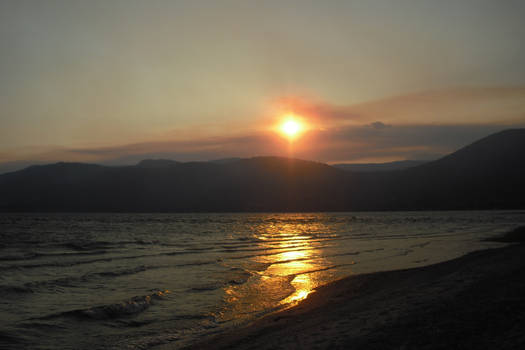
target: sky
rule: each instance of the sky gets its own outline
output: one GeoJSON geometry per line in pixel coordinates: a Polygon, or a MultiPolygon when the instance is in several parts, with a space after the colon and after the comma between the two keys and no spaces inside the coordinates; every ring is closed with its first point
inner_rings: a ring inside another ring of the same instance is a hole
{"type": "Polygon", "coordinates": [[[324,162],[377,162],[408,159],[436,159],[488,134],[507,128],[525,127],[525,25],[525,2],[518,0],[460,0],[275,1],[219,0],[160,1],[108,0],[100,1],[0,0],[0,171],[34,163],[73,161],[128,165],[145,158],[167,158],[185,161],[266,155],[290,156],[324,162]],[[305,124],[303,134],[291,142],[276,132],[276,125],[290,112],[305,124]]]}

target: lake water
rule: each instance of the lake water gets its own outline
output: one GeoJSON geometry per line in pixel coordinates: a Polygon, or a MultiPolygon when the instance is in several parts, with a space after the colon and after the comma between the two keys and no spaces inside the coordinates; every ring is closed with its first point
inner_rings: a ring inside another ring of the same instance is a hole
{"type": "Polygon", "coordinates": [[[498,245],[480,240],[525,224],[525,211],[484,211],[480,212],[407,212],[268,214],[0,214],[0,348],[68,349],[146,349],[168,343],[176,347],[186,345],[205,334],[217,333],[291,305],[306,297],[317,287],[347,275],[427,265],[460,256],[468,252],[498,245]]]}

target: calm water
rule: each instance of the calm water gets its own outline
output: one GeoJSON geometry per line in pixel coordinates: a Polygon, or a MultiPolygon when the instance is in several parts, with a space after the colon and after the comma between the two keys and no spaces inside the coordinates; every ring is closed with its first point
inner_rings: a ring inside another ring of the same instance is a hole
{"type": "Polygon", "coordinates": [[[0,214],[0,316],[0,348],[79,349],[146,349],[168,343],[174,346],[182,346],[204,334],[219,332],[281,308],[287,307],[304,298],[318,286],[350,274],[420,266],[445,260],[496,244],[479,241],[525,223],[525,212],[454,212],[273,214],[0,214]]]}

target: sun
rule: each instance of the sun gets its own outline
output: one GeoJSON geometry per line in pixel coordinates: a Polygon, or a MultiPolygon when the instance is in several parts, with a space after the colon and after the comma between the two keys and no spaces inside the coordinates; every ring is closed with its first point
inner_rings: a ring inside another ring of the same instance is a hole
{"type": "Polygon", "coordinates": [[[280,126],[280,131],[286,136],[291,139],[293,139],[297,137],[304,128],[302,124],[296,119],[292,117],[288,116],[282,123],[280,126]]]}

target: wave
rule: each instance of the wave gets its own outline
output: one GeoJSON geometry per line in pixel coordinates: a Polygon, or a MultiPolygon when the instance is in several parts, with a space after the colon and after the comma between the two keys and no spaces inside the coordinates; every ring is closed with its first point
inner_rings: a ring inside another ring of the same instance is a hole
{"type": "Polygon", "coordinates": [[[37,257],[64,257],[73,256],[94,255],[102,255],[107,253],[107,250],[96,250],[92,251],[87,251],[69,252],[49,253],[36,253],[37,257]]]}
{"type": "Polygon", "coordinates": [[[222,283],[210,283],[212,284],[207,284],[196,286],[193,287],[188,290],[190,292],[204,292],[216,290],[220,289],[225,285],[222,283]]]}
{"type": "Polygon", "coordinates": [[[173,317],[173,320],[206,320],[215,321],[216,319],[214,315],[210,314],[187,314],[185,315],[177,315],[173,317]]]}
{"type": "Polygon", "coordinates": [[[146,239],[138,239],[136,240],[108,241],[81,241],[69,242],[58,244],[59,246],[77,251],[86,251],[98,249],[102,249],[121,248],[126,245],[130,245],[149,246],[153,245],[172,246],[155,239],[148,240],[146,239]]]}
{"type": "Polygon", "coordinates": [[[93,241],[95,242],[69,242],[60,244],[59,246],[70,249],[78,251],[82,251],[98,249],[108,249],[114,246],[119,244],[119,242],[97,241],[93,241]]]}
{"type": "Polygon", "coordinates": [[[411,245],[410,248],[422,248],[430,244],[432,242],[428,241],[423,243],[411,245]]]}
{"type": "Polygon", "coordinates": [[[14,348],[16,348],[12,345],[14,345],[18,348],[24,348],[26,345],[24,339],[20,338],[18,334],[11,334],[4,330],[0,330],[0,348],[3,348],[3,346],[6,346],[5,349],[14,348]]]}
{"type": "MultiPolygon", "coordinates": [[[[51,253],[41,252],[32,252],[19,255],[8,255],[0,257],[0,261],[10,262],[11,261],[24,261],[35,260],[40,258],[59,257],[72,257],[90,255],[102,255],[108,252],[105,250],[95,250],[97,251],[62,252],[51,253]]],[[[27,266],[25,265],[18,265],[21,266],[27,266]]]]}
{"type": "Polygon", "coordinates": [[[212,261],[199,261],[184,263],[173,265],[170,267],[180,267],[197,266],[214,264],[217,262],[214,260],[212,261]]]}
{"type": "Polygon", "coordinates": [[[406,256],[414,251],[411,249],[399,249],[400,251],[400,253],[396,255],[399,256],[406,256]]]}
{"type": "Polygon", "coordinates": [[[116,271],[111,271],[95,273],[88,274],[87,276],[93,276],[112,277],[116,277],[126,275],[135,274],[137,273],[146,271],[147,269],[151,269],[151,267],[148,268],[147,266],[143,265],[134,268],[118,270],[116,271]]]}
{"type": "Polygon", "coordinates": [[[237,249],[237,247],[233,248],[228,248],[220,250],[217,250],[217,252],[226,253],[243,252],[247,252],[268,251],[270,250],[275,251],[281,251],[279,252],[285,251],[290,249],[299,248],[303,247],[308,246],[306,242],[302,244],[290,245],[291,246],[281,247],[275,246],[259,247],[243,249],[237,249]]]}
{"type": "Polygon", "coordinates": [[[385,250],[385,248],[374,248],[376,249],[370,249],[362,251],[365,253],[373,253],[379,251],[385,250]]]}
{"type": "Polygon", "coordinates": [[[27,286],[20,286],[4,285],[0,285],[0,294],[4,295],[9,295],[14,294],[16,295],[33,293],[34,291],[33,289],[27,286]]]}
{"type": "Polygon", "coordinates": [[[307,270],[287,275],[288,276],[294,277],[299,275],[315,273],[334,269],[347,266],[352,266],[358,264],[354,261],[350,261],[352,262],[334,265],[330,265],[325,267],[321,267],[317,269],[307,270]]]}
{"type": "Polygon", "coordinates": [[[103,258],[87,260],[76,261],[66,262],[50,262],[35,264],[22,264],[18,265],[14,264],[0,267],[0,270],[25,269],[39,268],[46,267],[68,267],[72,266],[92,263],[97,262],[110,262],[116,258],[107,258],[103,258]]]}
{"type": "Polygon", "coordinates": [[[333,254],[325,256],[327,257],[331,257],[346,256],[351,256],[358,255],[361,253],[358,251],[354,252],[348,252],[333,254]]]}
{"type": "Polygon", "coordinates": [[[156,266],[150,267],[143,265],[134,268],[111,271],[98,272],[94,273],[89,273],[78,277],[74,276],[66,277],[55,279],[39,281],[29,282],[21,286],[12,286],[6,285],[0,286],[0,293],[14,294],[33,293],[40,289],[45,288],[54,290],[57,286],[64,287],[74,287],[80,283],[87,282],[90,280],[102,277],[115,277],[134,274],[155,268],[161,268],[156,266]]]}
{"type": "Polygon", "coordinates": [[[39,256],[39,254],[35,253],[24,253],[26,254],[18,255],[8,255],[0,256],[0,261],[9,261],[26,260],[35,258],[39,256]]]}
{"type": "Polygon", "coordinates": [[[56,261],[28,264],[15,264],[3,266],[0,266],[0,270],[25,269],[48,267],[69,267],[79,265],[101,262],[108,262],[122,260],[130,260],[142,258],[164,256],[170,256],[177,255],[190,254],[193,252],[178,251],[173,252],[165,252],[154,254],[148,254],[125,256],[113,256],[103,257],[92,259],[81,260],[60,262],[56,261]]]}
{"type": "Polygon", "coordinates": [[[156,267],[148,267],[145,265],[141,265],[136,267],[127,269],[123,269],[114,271],[109,271],[95,272],[86,274],[79,277],[70,277],[54,280],[46,281],[42,283],[48,285],[53,285],[57,284],[65,286],[70,286],[70,283],[78,281],[82,282],[86,282],[92,279],[95,279],[99,277],[117,277],[121,276],[134,274],[155,268],[156,267]]]}
{"type": "MultiPolygon", "coordinates": [[[[272,250],[274,251],[270,253],[256,254],[252,254],[248,255],[238,256],[227,257],[227,259],[247,259],[256,257],[269,256],[277,255],[285,253],[292,250],[285,249],[275,252],[275,249],[269,249],[267,250],[272,250]]],[[[312,249],[310,248],[304,248],[302,249],[293,249],[294,252],[303,251],[309,251],[312,249]]]]}
{"type": "Polygon", "coordinates": [[[155,301],[163,299],[170,291],[166,290],[162,291],[158,291],[148,295],[140,296],[136,296],[124,301],[117,303],[93,307],[86,309],[81,309],[63,312],[42,317],[41,319],[50,319],[60,317],[68,317],[83,318],[99,320],[114,319],[129,316],[143,312],[151,306],[155,301]]]}
{"type": "Polygon", "coordinates": [[[215,282],[207,283],[200,285],[194,286],[187,291],[192,292],[204,292],[216,290],[224,287],[228,285],[232,286],[237,285],[241,285],[247,282],[248,280],[253,274],[243,269],[235,267],[230,269],[226,274],[224,282],[215,282]]]}
{"type": "Polygon", "coordinates": [[[227,283],[230,285],[238,285],[246,283],[248,280],[252,275],[250,272],[242,270],[233,269],[229,271],[231,271],[235,273],[232,276],[231,274],[227,283]],[[234,272],[236,271],[238,271],[238,272],[234,272]]]}

